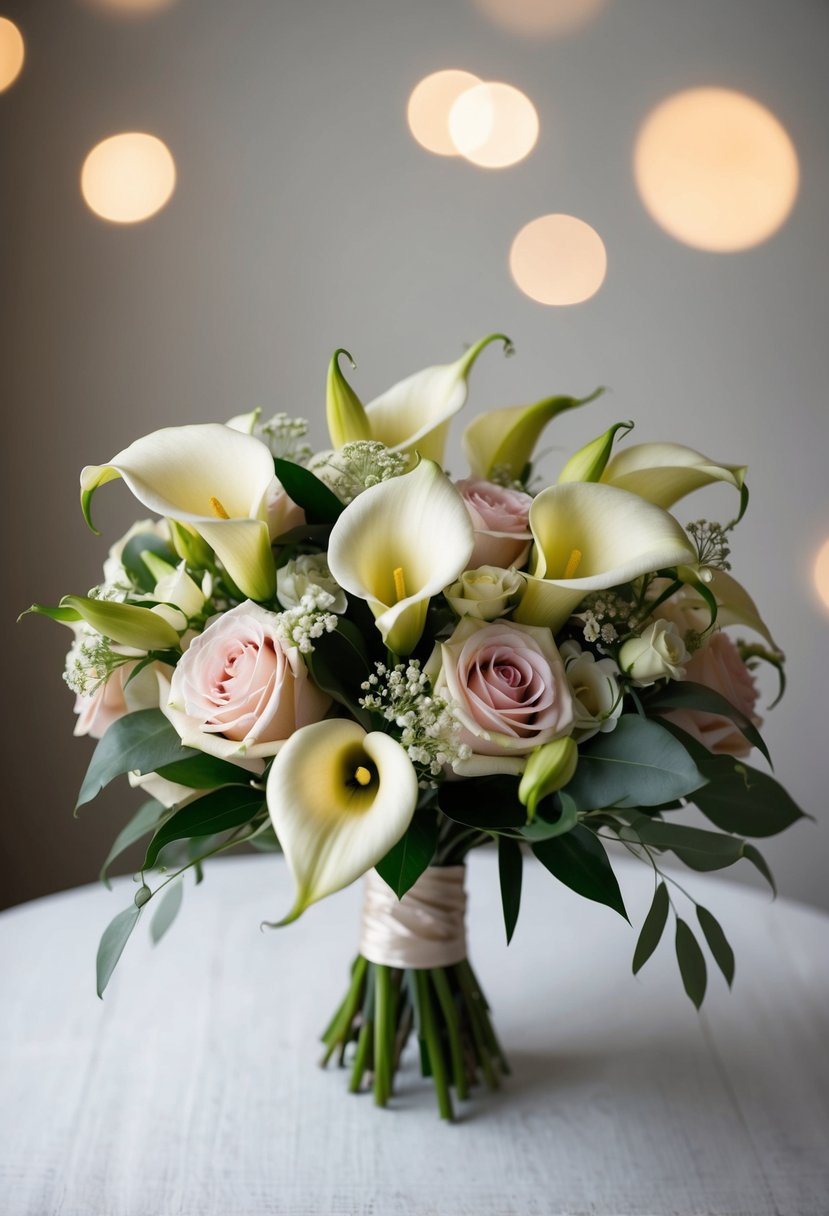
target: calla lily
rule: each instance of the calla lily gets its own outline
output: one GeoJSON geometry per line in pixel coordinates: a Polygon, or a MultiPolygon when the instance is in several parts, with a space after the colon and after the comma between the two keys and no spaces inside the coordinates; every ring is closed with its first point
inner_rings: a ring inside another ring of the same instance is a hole
{"type": "Polygon", "coordinates": [[[459,359],[451,364],[434,366],[423,370],[400,382],[365,406],[365,410],[370,426],[370,438],[380,441],[393,450],[417,452],[424,457],[442,463],[449,421],[464,405],[467,397],[467,379],[480,353],[493,341],[502,341],[507,351],[511,350],[511,342],[504,334],[491,334],[476,343],[459,359]]]}
{"type": "Polygon", "coordinates": [[[93,493],[101,485],[121,476],[140,503],[156,513],[189,525],[211,546],[240,590],[254,600],[266,599],[274,594],[275,572],[267,524],[267,495],[274,479],[273,460],[267,447],[257,439],[220,424],[205,424],[162,429],[138,440],[103,465],[85,467],[81,474],[81,501],[84,514],[91,528],[90,504],[93,493]]]}
{"type": "Polygon", "coordinates": [[[615,423],[603,434],[583,447],[570,458],[559,475],[558,483],[589,481],[595,482],[600,480],[610,458],[614,442],[618,431],[630,431],[634,425],[632,421],[615,423]]]}
{"type": "Polygon", "coordinates": [[[496,470],[506,472],[511,479],[519,479],[530,461],[537,442],[544,428],[559,414],[595,400],[605,389],[599,388],[592,394],[582,399],[565,396],[553,396],[527,406],[522,405],[502,408],[482,413],[472,421],[463,434],[463,447],[473,476],[490,479],[496,470]]]}
{"type": "Polygon", "coordinates": [[[718,464],[696,450],[682,445],[667,443],[647,443],[626,447],[611,458],[601,478],[602,482],[627,490],[663,508],[667,509],[694,490],[716,482],[721,482],[731,485],[741,493],[741,516],[748,500],[745,485],[746,466],[718,464]]]}
{"type": "Polygon", "coordinates": [[[349,442],[372,438],[371,426],[362,403],[343,375],[339,363],[339,355],[345,355],[351,363],[352,367],[356,366],[352,357],[348,352],[341,348],[334,352],[329,367],[326,388],[326,413],[327,423],[333,447],[338,448],[349,442]]]}
{"type": "Polygon", "coordinates": [[[467,566],[475,543],[472,524],[462,497],[435,462],[423,459],[413,471],[369,488],[346,507],[331,531],[328,552],[328,566],[335,580],[346,592],[367,601],[388,649],[405,656],[415,648],[424,628],[429,600],[454,581],[467,566]]]}
{"type": "Polygon", "coordinates": [[[695,562],[695,551],[682,527],[671,515],[634,494],[601,483],[575,482],[548,488],[536,496],[528,518],[535,542],[526,591],[513,617],[520,622],[546,626],[555,631],[561,626],[586,594],[619,585],[650,571],[695,562]]]}
{"type": "Polygon", "coordinates": [[[63,596],[57,607],[33,605],[29,611],[72,626],[82,621],[95,631],[119,645],[142,651],[165,650],[179,647],[179,633],[168,621],[163,612],[121,602],[74,595],[63,596]]]}
{"type": "Polygon", "coordinates": [[[170,604],[181,611],[186,621],[198,616],[204,610],[205,596],[202,590],[186,571],[185,561],[174,567],[148,550],[141,553],[142,560],[156,580],[152,598],[162,604],[170,604]]]}
{"type": "Polygon", "coordinates": [[[353,720],[333,719],[303,727],[291,736],[274,760],[267,782],[267,802],[272,823],[296,883],[295,905],[280,924],[295,920],[310,904],[349,885],[380,861],[408,828],[418,799],[418,782],[412,763],[400,743],[382,732],[367,733],[353,720]]]}

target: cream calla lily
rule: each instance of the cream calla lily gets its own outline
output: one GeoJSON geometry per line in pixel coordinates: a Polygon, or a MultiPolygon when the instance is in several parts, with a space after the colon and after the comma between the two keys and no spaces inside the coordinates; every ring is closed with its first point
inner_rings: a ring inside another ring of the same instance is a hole
{"type": "Polygon", "coordinates": [[[424,458],[442,462],[449,421],[464,405],[467,397],[467,383],[472,367],[483,350],[494,341],[502,341],[507,350],[511,350],[511,342],[504,334],[491,334],[476,343],[458,360],[449,364],[429,367],[401,381],[365,406],[372,438],[397,451],[417,452],[424,458]]]}
{"type": "Polygon", "coordinates": [[[573,482],[548,488],[535,497],[528,521],[535,541],[525,593],[513,617],[518,621],[558,629],[587,594],[628,582],[642,574],[695,561],[695,551],[680,524],[669,513],[629,492],[599,483],[573,482]]]}
{"type": "Polygon", "coordinates": [[[462,443],[473,476],[490,479],[495,470],[504,470],[512,479],[519,479],[531,459],[537,442],[544,428],[559,414],[595,400],[605,389],[599,388],[591,395],[582,399],[565,396],[555,396],[543,399],[533,404],[505,407],[485,412],[474,419],[464,431],[462,443]]]}
{"type": "Polygon", "coordinates": [[[408,828],[418,799],[417,775],[407,754],[397,741],[382,732],[367,733],[355,721],[334,718],[296,730],[275,758],[267,781],[267,802],[272,823],[296,883],[295,903],[281,925],[294,920],[312,903],[349,885],[380,861],[408,828]]]}
{"type": "Polygon", "coordinates": [[[220,424],[202,424],[162,429],[138,440],[103,465],[85,467],[81,474],[81,500],[84,514],[91,528],[90,504],[93,493],[101,485],[121,476],[137,499],[151,511],[192,527],[213,549],[240,590],[253,600],[263,600],[274,594],[275,574],[267,523],[267,495],[274,479],[273,459],[267,447],[256,438],[220,424]]]}
{"type": "Polygon", "coordinates": [[[718,464],[694,449],[682,445],[669,443],[646,443],[623,448],[610,459],[601,478],[603,483],[616,486],[636,494],[654,504],[666,509],[693,491],[715,482],[722,482],[731,485],[743,495],[745,483],[746,466],[718,464]]]}
{"type": "Polygon", "coordinates": [[[578,451],[567,461],[558,478],[558,484],[576,481],[587,481],[594,482],[600,480],[610,458],[613,446],[618,432],[631,430],[634,425],[632,421],[623,421],[615,424],[600,436],[587,444],[578,451]]]}
{"type": "Polygon", "coordinates": [[[429,600],[454,581],[467,566],[474,546],[474,534],[470,517],[462,497],[436,463],[424,459],[411,472],[379,484],[361,493],[342,513],[331,531],[328,552],[328,566],[336,582],[348,593],[367,601],[388,649],[405,656],[413,651],[424,629],[429,600]]]}

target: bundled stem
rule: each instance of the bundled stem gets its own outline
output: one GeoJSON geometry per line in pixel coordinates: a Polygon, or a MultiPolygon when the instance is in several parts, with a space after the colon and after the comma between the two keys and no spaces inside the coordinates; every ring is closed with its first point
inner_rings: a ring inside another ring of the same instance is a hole
{"type": "Polygon", "coordinates": [[[325,1067],[336,1053],[340,1067],[350,1063],[349,1091],[356,1093],[364,1089],[367,1078],[377,1106],[387,1106],[406,1044],[414,1028],[419,1045],[422,1076],[432,1077],[441,1119],[454,1119],[452,1089],[459,1100],[465,1100],[480,1076],[490,1089],[498,1088],[500,1076],[510,1071],[491,1024],[487,1003],[468,960],[442,968],[403,970],[369,962],[362,956],[356,956],[347,993],[323,1035],[325,1049],[321,1063],[325,1067]]]}

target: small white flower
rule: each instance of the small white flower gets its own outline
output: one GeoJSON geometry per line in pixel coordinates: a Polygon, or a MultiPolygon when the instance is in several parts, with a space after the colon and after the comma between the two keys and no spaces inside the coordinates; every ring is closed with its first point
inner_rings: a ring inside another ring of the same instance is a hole
{"type": "Polygon", "coordinates": [[[315,587],[331,595],[330,611],[338,614],[345,613],[347,606],[346,594],[332,576],[324,554],[320,553],[300,556],[289,561],[277,570],[277,596],[284,609],[298,607],[306,594],[315,587]]]}
{"type": "Polygon", "coordinates": [[[619,669],[614,660],[608,657],[597,660],[593,652],[583,650],[577,641],[567,641],[560,646],[560,653],[564,663],[565,673],[573,696],[575,725],[572,737],[578,742],[583,742],[600,732],[605,733],[613,730],[622,712],[622,699],[618,682],[619,669]]]}
{"type": "Polygon", "coordinates": [[[658,619],[651,624],[637,637],[631,638],[622,645],[619,654],[620,667],[637,686],[648,686],[663,678],[685,679],[685,664],[690,657],[682,637],[674,622],[658,619]]]}

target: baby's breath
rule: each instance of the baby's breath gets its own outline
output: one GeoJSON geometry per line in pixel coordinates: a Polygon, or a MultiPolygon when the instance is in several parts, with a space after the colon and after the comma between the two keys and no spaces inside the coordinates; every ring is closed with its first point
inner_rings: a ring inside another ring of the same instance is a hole
{"type": "Polygon", "coordinates": [[[313,450],[304,440],[308,429],[308,420],[301,418],[292,418],[281,411],[263,423],[257,423],[253,433],[266,444],[275,458],[284,459],[300,464],[305,464],[311,457],[313,450]]]}
{"type": "Polygon", "coordinates": [[[383,663],[376,663],[374,672],[361,686],[364,694],[359,703],[363,708],[381,715],[390,725],[418,772],[421,786],[432,786],[441,774],[445,766],[470,755],[470,748],[458,740],[460,726],[450,704],[443,699],[432,695],[430,680],[416,659],[390,668],[383,663]]]}
{"type": "Polygon", "coordinates": [[[318,478],[323,481],[342,502],[348,504],[366,489],[407,472],[409,458],[402,453],[394,452],[378,441],[370,440],[358,440],[346,444],[336,451],[320,454],[312,460],[309,466],[318,478]]]}
{"type": "Polygon", "coordinates": [[[70,689],[78,695],[86,697],[91,696],[109,677],[118,667],[133,660],[113,650],[109,642],[96,632],[79,633],[66,657],[63,679],[70,689]]]}
{"type": "Polygon", "coordinates": [[[313,642],[324,634],[337,630],[338,616],[330,610],[335,601],[335,597],[315,584],[310,584],[296,606],[277,614],[276,631],[279,638],[287,644],[296,646],[301,653],[308,654],[314,650],[313,642]]]}
{"type": "Polygon", "coordinates": [[[699,520],[688,524],[686,529],[693,541],[697,550],[699,567],[727,571],[732,568],[728,559],[730,555],[730,547],[727,537],[727,529],[717,522],[699,520]]]}

